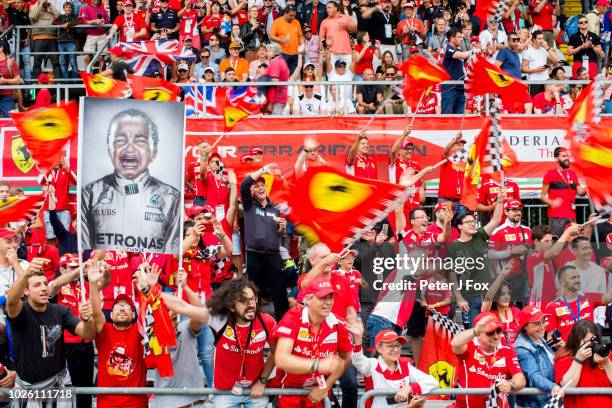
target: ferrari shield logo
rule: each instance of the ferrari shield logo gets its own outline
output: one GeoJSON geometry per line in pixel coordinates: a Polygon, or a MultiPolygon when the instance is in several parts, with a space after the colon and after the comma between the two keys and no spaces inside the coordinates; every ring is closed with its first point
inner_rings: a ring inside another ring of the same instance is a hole
{"type": "Polygon", "coordinates": [[[21,137],[17,137],[12,139],[11,146],[11,153],[12,159],[17,168],[23,173],[26,174],[33,168],[35,164],[30,153],[27,149],[21,137]]]}
{"type": "Polygon", "coordinates": [[[429,374],[438,380],[439,386],[441,388],[450,388],[452,383],[454,374],[455,368],[446,361],[441,360],[429,366],[429,374]]]}

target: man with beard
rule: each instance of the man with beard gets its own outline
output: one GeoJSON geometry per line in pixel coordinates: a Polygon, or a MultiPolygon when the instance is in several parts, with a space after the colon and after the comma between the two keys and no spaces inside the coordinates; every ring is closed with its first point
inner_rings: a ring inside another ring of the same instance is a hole
{"type": "Polygon", "coordinates": [[[111,119],[107,135],[108,153],[115,169],[114,173],[110,174],[90,183],[83,188],[81,195],[82,219],[82,241],[84,248],[107,249],[123,249],[138,252],[163,253],[178,253],[179,247],[181,193],[175,188],[151,176],[148,169],[158,153],[159,138],[157,126],[147,114],[135,109],[128,109],[118,113],[111,119]]]}
{"type": "Polygon", "coordinates": [[[83,321],[76,317],[70,308],[64,305],[49,303],[49,282],[42,271],[47,260],[42,258],[34,258],[24,272],[12,285],[7,296],[6,312],[11,328],[17,374],[16,387],[26,389],[43,389],[63,387],[67,378],[66,363],[67,349],[64,342],[64,328],[72,334],[87,339],[93,339],[95,335],[95,327],[92,317],[92,305],[88,302],[79,304],[78,310],[83,321]]]}
{"type": "Polygon", "coordinates": [[[557,147],[554,151],[554,156],[557,161],[557,168],[548,170],[544,176],[541,197],[541,201],[548,205],[548,215],[551,228],[554,235],[560,236],[567,225],[576,221],[575,202],[576,195],[582,196],[586,195],[586,187],[579,185],[577,174],[570,168],[570,155],[568,149],[564,147],[557,147]]]}

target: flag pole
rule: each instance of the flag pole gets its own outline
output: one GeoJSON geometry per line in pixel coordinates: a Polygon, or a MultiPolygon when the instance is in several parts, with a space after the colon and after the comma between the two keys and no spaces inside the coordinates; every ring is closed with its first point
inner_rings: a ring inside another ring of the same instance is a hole
{"type": "Polygon", "coordinates": [[[367,131],[376,117],[381,113],[384,108],[384,106],[385,102],[391,98],[395,93],[392,88],[389,88],[388,92],[387,93],[381,102],[380,106],[379,106],[375,112],[371,117],[366,125],[361,131],[360,133],[363,133],[367,131]]]}
{"type": "Polygon", "coordinates": [[[225,135],[225,131],[224,129],[222,133],[211,146],[211,148],[215,148],[218,145],[225,135]]]}

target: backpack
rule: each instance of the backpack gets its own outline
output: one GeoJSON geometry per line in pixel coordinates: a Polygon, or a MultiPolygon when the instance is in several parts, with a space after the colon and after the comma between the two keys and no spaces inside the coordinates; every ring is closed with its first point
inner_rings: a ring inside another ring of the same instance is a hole
{"type": "Polygon", "coordinates": [[[565,23],[565,24],[563,28],[567,34],[568,38],[578,32],[578,20],[579,16],[578,15],[570,17],[565,23]]]}

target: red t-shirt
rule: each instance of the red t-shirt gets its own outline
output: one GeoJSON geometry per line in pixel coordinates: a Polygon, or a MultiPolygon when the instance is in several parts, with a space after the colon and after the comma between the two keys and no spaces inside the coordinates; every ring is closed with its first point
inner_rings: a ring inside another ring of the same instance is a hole
{"type": "Polygon", "coordinates": [[[556,105],[556,101],[553,97],[550,101],[545,98],[545,92],[540,92],[533,97],[533,109],[541,109],[542,114],[548,114],[554,112],[556,105]]]}
{"type": "Polygon", "coordinates": [[[580,296],[580,309],[578,312],[578,299],[568,303],[571,309],[571,313],[566,304],[563,300],[554,301],[547,304],[544,312],[551,315],[547,319],[547,332],[551,332],[557,329],[560,331],[562,340],[566,341],[576,321],[582,319],[594,320],[594,308],[601,303],[590,301],[583,296],[580,296]]]}
{"type": "Polygon", "coordinates": [[[531,289],[529,300],[529,304],[541,309],[548,303],[557,299],[556,279],[555,270],[552,261],[544,258],[544,252],[540,252],[534,251],[527,256],[526,265],[529,282],[529,286],[531,289]]]}
{"type": "Polygon", "coordinates": [[[359,293],[361,285],[362,278],[362,274],[358,270],[352,269],[349,271],[345,271],[341,269],[337,269],[337,273],[342,274],[348,282],[349,287],[354,299],[354,305],[356,312],[360,312],[360,300],[359,293]]]}
{"type": "MultiPolygon", "coordinates": [[[[458,356],[460,360],[460,365],[458,368],[458,382],[459,388],[491,388],[496,379],[504,380],[510,379],[514,375],[522,372],[515,353],[511,347],[500,344],[494,353],[485,353],[478,344],[476,338],[472,342],[468,343],[466,352],[458,356]]],[[[489,395],[462,395],[457,397],[456,404],[456,408],[479,407],[484,407],[489,395]]],[[[507,400],[502,401],[498,399],[501,408],[508,408],[507,400]]]]}
{"type": "Polygon", "coordinates": [[[132,273],[129,262],[129,257],[127,252],[119,250],[115,251],[111,250],[106,253],[104,261],[110,266],[111,281],[110,284],[101,291],[101,296],[103,303],[103,309],[109,310],[112,309],[113,299],[120,294],[126,294],[130,296],[134,299],[134,291],[132,279],[132,273]]]}
{"type": "Polygon", "coordinates": [[[119,30],[121,42],[130,42],[143,40],[144,38],[139,37],[137,38],[133,38],[133,35],[139,32],[143,28],[147,28],[146,24],[144,20],[139,14],[134,14],[130,17],[126,17],[125,14],[120,14],[115,20],[113,24],[117,26],[119,30]]]}
{"type": "Polygon", "coordinates": [[[48,259],[50,262],[46,263],[43,268],[43,273],[49,282],[55,279],[59,266],[60,257],[59,256],[59,250],[54,246],[44,242],[41,244],[33,244],[26,247],[27,257],[27,261],[30,262],[37,257],[48,259]]]}
{"type": "Polygon", "coordinates": [[[187,35],[193,36],[198,34],[197,27],[198,11],[194,9],[190,9],[192,10],[185,11],[180,19],[180,37],[187,35]]]}
{"type": "MultiPolygon", "coordinates": [[[[373,70],[373,62],[374,50],[370,46],[364,53],[362,58],[357,62],[355,66],[355,70],[354,74],[362,75],[365,70],[369,69],[373,70]]],[[[362,51],[364,47],[360,44],[355,44],[355,50],[358,54],[362,51]]]]}
{"type": "Polygon", "coordinates": [[[197,259],[193,250],[189,250],[184,253],[183,260],[183,267],[187,273],[187,284],[195,293],[199,293],[203,292],[207,297],[212,294],[211,281],[211,275],[210,260],[204,259],[197,259]]]}
{"type": "MultiPolygon", "coordinates": [[[[435,287],[432,288],[426,287],[424,291],[427,304],[433,304],[441,302],[449,298],[452,298],[452,293],[451,289],[438,289],[435,287]]],[[[451,309],[449,304],[445,306],[438,307],[434,309],[442,314],[448,314],[451,309]]],[[[430,316],[429,310],[426,310],[426,316],[430,316]]]]}
{"type": "MultiPolygon", "coordinates": [[[[532,242],[531,233],[531,228],[522,225],[514,226],[507,222],[495,229],[495,230],[491,236],[489,243],[491,248],[498,251],[504,251],[515,246],[523,245],[530,246],[532,242]]],[[[521,258],[518,256],[513,256],[506,259],[513,259],[514,261],[512,269],[509,274],[512,275],[517,275],[521,273],[521,258]]]]}
{"type": "MultiPolygon", "coordinates": [[[[416,174],[421,170],[421,166],[416,161],[412,160],[405,161],[398,156],[393,166],[390,166],[390,181],[393,183],[399,183],[404,172],[408,175],[416,174]]],[[[406,207],[409,207],[409,211],[414,208],[418,208],[420,205],[421,196],[419,191],[422,185],[422,181],[418,180],[412,187],[414,190],[414,194],[408,198],[405,204],[406,207]]]]}
{"type": "MultiPolygon", "coordinates": [[[[265,76],[278,79],[279,82],[288,81],[291,73],[287,64],[281,56],[277,56],[271,60],[265,72],[265,76]]],[[[288,97],[288,87],[284,86],[270,86],[266,95],[269,103],[277,103],[286,104],[288,97]]]]}
{"type": "Polygon", "coordinates": [[[453,200],[460,200],[463,186],[463,181],[466,164],[466,162],[462,161],[458,163],[454,163],[449,160],[447,160],[441,165],[438,197],[453,200]]]}
{"type": "Polygon", "coordinates": [[[537,14],[534,10],[537,6],[537,2],[530,2],[530,9],[529,13],[532,17],[532,24],[537,25],[541,27],[542,31],[552,31],[553,29],[552,23],[553,19],[554,7],[548,1],[537,14]]]}
{"type": "MultiPolygon", "coordinates": [[[[355,299],[348,280],[340,271],[331,271],[330,282],[336,291],[334,295],[334,303],[331,310],[336,317],[342,320],[346,320],[346,308],[352,306],[356,309],[357,300],[355,299]]],[[[298,288],[302,289],[302,281],[306,275],[304,274],[298,278],[298,288]]]]}
{"type": "Polygon", "coordinates": [[[193,188],[194,195],[197,196],[205,197],[205,192],[204,183],[200,172],[201,170],[201,165],[199,160],[195,160],[187,164],[186,169],[186,174],[185,178],[192,184],[193,188]]]}
{"type": "Polygon", "coordinates": [[[418,18],[405,18],[398,23],[397,30],[397,35],[401,38],[402,44],[416,45],[416,35],[414,35],[409,38],[408,33],[404,32],[405,28],[408,28],[410,33],[419,32],[425,34],[426,31],[422,21],[418,18]]]}
{"type": "MultiPolygon", "coordinates": [[[[352,351],[352,346],[349,334],[342,322],[332,313],[327,316],[321,325],[318,333],[314,333],[310,325],[307,307],[294,307],[285,314],[274,330],[274,338],[278,339],[284,337],[292,339],[293,343],[292,355],[309,359],[313,357],[324,358],[339,353],[347,353],[352,351]]],[[[285,373],[281,380],[282,388],[299,388],[316,385],[316,377],[317,373],[300,375],[296,374],[285,373]]]]}
{"type": "MultiPolygon", "coordinates": [[[[478,200],[481,204],[489,206],[494,204],[500,191],[501,186],[496,183],[492,180],[490,180],[480,185],[478,192],[478,200]]],[[[505,184],[507,192],[507,200],[516,200],[520,201],[520,190],[517,183],[511,180],[506,179],[505,184]]]]}
{"type": "MultiPolygon", "coordinates": [[[[578,388],[591,387],[598,387],[607,388],[611,385],[603,368],[599,364],[593,368],[589,362],[582,365],[579,379],[577,384],[571,385],[578,388]]],[[[563,400],[564,408],[604,407],[608,407],[612,405],[612,396],[608,395],[566,395],[563,400]]],[[[563,377],[570,367],[573,361],[572,356],[565,356],[556,360],[554,365],[555,377],[555,382],[560,383],[563,377]]]]}
{"type": "Polygon", "coordinates": [[[130,273],[134,274],[138,269],[141,264],[146,262],[150,265],[155,265],[159,267],[161,271],[159,279],[165,286],[172,287],[176,285],[174,281],[175,277],[174,275],[178,268],[178,264],[173,255],[167,254],[146,254],[138,253],[130,257],[129,265],[130,267],[130,273]]]}
{"type": "MultiPolygon", "coordinates": [[[[15,77],[15,75],[19,74],[19,69],[16,62],[13,58],[6,58],[0,62],[0,77],[7,79],[11,79],[15,77]],[[8,65],[10,59],[11,68],[10,71],[8,65]]],[[[5,96],[13,96],[13,89],[0,89],[0,95],[5,96]]]]}
{"type": "MultiPolygon", "coordinates": [[[[223,16],[222,14],[218,16],[211,15],[205,16],[201,24],[201,27],[204,28],[209,29],[214,28],[219,29],[223,20],[223,16]]],[[[211,36],[212,36],[214,32],[210,32],[208,33],[204,33],[203,35],[203,39],[205,40],[209,40],[211,36]]],[[[226,37],[222,37],[220,38],[224,38],[226,37]]]]}
{"type": "Polygon", "coordinates": [[[377,168],[376,163],[373,157],[369,155],[363,158],[360,154],[356,154],[352,165],[349,164],[347,160],[345,164],[347,173],[356,176],[354,177],[377,179],[377,168]]]}
{"type": "Polygon", "coordinates": [[[503,328],[502,326],[504,336],[502,338],[502,343],[511,347],[518,336],[519,330],[520,310],[515,307],[510,307],[510,313],[504,316],[504,319],[509,319],[511,315],[513,320],[509,322],[502,320],[502,316],[500,314],[498,310],[492,311],[497,315],[499,319],[503,324],[503,328]]]}
{"type": "Polygon", "coordinates": [[[221,204],[226,210],[229,204],[229,190],[228,186],[221,181],[215,178],[214,174],[208,171],[205,178],[203,183],[205,190],[205,196],[207,200],[206,204],[212,206],[213,208],[221,204]]]}
{"type": "MultiPolygon", "coordinates": [[[[76,316],[79,316],[78,306],[82,300],[82,295],[81,286],[79,281],[73,281],[66,285],[62,286],[58,293],[57,303],[69,307],[76,316]]],[[[75,343],[88,342],[91,340],[85,340],[79,336],[74,335],[67,330],[64,330],[64,343],[75,343]]],[[[88,299],[89,293],[89,282],[85,282],[85,298],[88,299]]]]}
{"type": "Polygon", "coordinates": [[[216,352],[215,357],[216,361],[214,373],[214,387],[223,390],[230,390],[238,380],[244,379],[253,382],[257,380],[264,367],[264,348],[265,344],[272,341],[271,337],[276,323],[273,317],[261,311],[261,320],[256,316],[251,325],[241,326],[228,323],[226,317],[211,315],[208,325],[214,330],[218,331],[225,327],[216,345],[216,352]],[[244,367],[244,377],[241,375],[244,367]]]}
{"type": "Polygon", "coordinates": [[[548,199],[553,200],[558,198],[562,198],[562,205],[556,208],[548,207],[548,214],[549,218],[568,218],[574,220],[576,219],[575,209],[573,207],[577,193],[578,178],[575,172],[569,169],[562,171],[557,168],[546,172],[543,179],[543,184],[549,184],[548,199]]]}
{"type": "MultiPolygon", "coordinates": [[[[144,351],[137,325],[133,324],[127,330],[120,330],[116,328],[112,324],[107,322],[95,340],[96,347],[98,351],[98,382],[97,386],[121,388],[132,387],[145,387],[147,370],[144,360],[144,351]]],[[[97,407],[143,408],[147,407],[147,395],[97,395],[97,407]]]]}
{"type": "MultiPolygon", "coordinates": [[[[76,175],[72,172],[68,172],[63,168],[57,168],[49,171],[39,177],[39,184],[46,186],[53,185],[55,190],[55,195],[57,199],[56,207],[56,211],[70,210],[70,196],[69,187],[72,185],[76,185],[76,175]]],[[[45,200],[43,210],[48,210],[48,200],[45,200]]]]}
{"type": "MultiPolygon", "coordinates": [[[[426,231],[429,232],[436,234],[442,234],[443,230],[436,222],[433,222],[428,225],[426,231]]],[[[460,235],[460,234],[456,227],[451,227],[451,234],[450,239],[446,242],[449,243],[455,241],[460,235]]]]}

